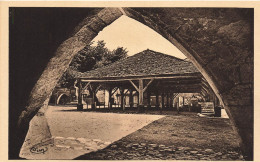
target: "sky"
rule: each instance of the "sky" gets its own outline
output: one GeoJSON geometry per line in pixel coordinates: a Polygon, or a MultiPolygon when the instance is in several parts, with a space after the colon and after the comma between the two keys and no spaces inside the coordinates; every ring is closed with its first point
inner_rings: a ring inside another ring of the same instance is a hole
{"type": "Polygon", "coordinates": [[[159,34],[152,29],[137,21],[124,15],[105,28],[95,37],[93,41],[97,42],[99,40],[104,40],[106,43],[106,47],[107,47],[112,50],[117,48],[118,47],[123,47],[127,48],[129,56],[133,55],[147,49],[153,50],[159,52],[170,55],[180,58],[185,60],[186,56],[167,40],[164,38],[159,34]]]}

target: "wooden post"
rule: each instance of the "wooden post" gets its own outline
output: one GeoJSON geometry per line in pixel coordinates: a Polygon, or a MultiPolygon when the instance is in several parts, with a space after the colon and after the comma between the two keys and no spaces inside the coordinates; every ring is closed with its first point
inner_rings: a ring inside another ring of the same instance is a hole
{"type": "Polygon", "coordinates": [[[124,110],[124,88],[120,88],[120,92],[121,98],[120,97],[121,101],[121,109],[124,110]]]}
{"type": "Polygon", "coordinates": [[[165,107],[164,99],[165,95],[164,97],[164,91],[163,91],[161,96],[162,100],[162,109],[166,108],[165,107]]]}
{"type": "Polygon", "coordinates": [[[143,110],[143,105],[144,107],[143,102],[143,81],[141,78],[139,81],[139,103],[138,110],[139,112],[143,110]]]}
{"type": "Polygon", "coordinates": [[[96,89],[94,87],[92,90],[92,103],[91,108],[94,109],[96,108],[95,95],[96,89]]]}
{"type": "Polygon", "coordinates": [[[150,90],[147,90],[147,108],[150,109],[151,107],[151,94],[150,90]]]}
{"type": "Polygon", "coordinates": [[[112,88],[110,86],[108,91],[109,93],[108,106],[109,110],[113,109],[112,108],[112,88]]]}
{"type": "Polygon", "coordinates": [[[79,86],[77,87],[79,88],[78,91],[78,100],[77,109],[78,111],[82,111],[83,110],[82,97],[82,91],[81,93],[82,89],[82,86],[81,79],[78,79],[79,86]]]}
{"type": "Polygon", "coordinates": [[[133,81],[129,80],[130,82],[135,88],[138,92],[139,96],[138,94],[138,102],[139,100],[138,105],[138,111],[141,112],[139,111],[143,110],[144,106],[143,102],[144,98],[144,93],[145,91],[148,87],[153,81],[155,79],[151,79],[146,86],[145,88],[143,84],[143,79],[139,79],[139,87],[137,87],[133,81]]]}
{"type": "Polygon", "coordinates": [[[173,95],[171,91],[170,93],[170,107],[172,110],[173,106],[173,95]]]}
{"type": "Polygon", "coordinates": [[[139,105],[143,105],[143,81],[141,78],[139,81],[139,105]]]}
{"type": "Polygon", "coordinates": [[[179,96],[177,100],[177,106],[176,104],[177,108],[177,112],[179,115],[179,96]]]}
{"type": "Polygon", "coordinates": [[[167,91],[166,98],[166,106],[168,110],[169,107],[169,93],[167,91]]]}
{"type": "Polygon", "coordinates": [[[129,100],[129,104],[131,109],[133,106],[133,91],[134,90],[130,89],[129,100]]]}
{"type": "Polygon", "coordinates": [[[55,105],[57,105],[57,101],[58,95],[57,96],[58,92],[55,96],[55,105]]]}
{"type": "Polygon", "coordinates": [[[159,104],[159,93],[157,89],[156,92],[156,108],[159,109],[160,109],[159,104]]]}

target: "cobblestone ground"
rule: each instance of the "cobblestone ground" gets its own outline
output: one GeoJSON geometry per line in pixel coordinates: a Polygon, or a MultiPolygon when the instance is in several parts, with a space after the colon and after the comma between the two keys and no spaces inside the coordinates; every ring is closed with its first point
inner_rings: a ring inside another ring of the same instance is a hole
{"type": "MultiPolygon", "coordinates": [[[[185,147],[181,147],[161,145],[156,144],[140,143],[129,143],[121,141],[111,145],[105,149],[97,152],[93,152],[89,154],[84,157],[85,159],[98,160],[209,160],[213,161],[218,160],[224,161],[237,160],[244,160],[242,155],[236,151],[220,152],[215,151],[211,149],[205,149],[185,147]]],[[[82,157],[77,158],[81,159],[82,157]]]]}
{"type": "Polygon", "coordinates": [[[66,138],[62,137],[53,137],[54,141],[54,146],[58,148],[65,149],[81,150],[90,151],[88,152],[94,151],[105,148],[106,147],[112,143],[110,142],[106,142],[99,140],[101,139],[96,139],[78,138],[70,137],[66,138]]]}

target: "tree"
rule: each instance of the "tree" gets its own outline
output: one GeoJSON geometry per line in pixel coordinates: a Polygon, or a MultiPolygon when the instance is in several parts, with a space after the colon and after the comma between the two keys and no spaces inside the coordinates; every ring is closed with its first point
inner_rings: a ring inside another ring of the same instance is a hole
{"type": "Polygon", "coordinates": [[[69,87],[73,86],[76,77],[79,71],[83,73],[97,68],[99,68],[105,66],[124,58],[127,57],[127,52],[129,52],[125,49],[127,48],[119,47],[111,51],[105,45],[107,44],[102,40],[98,41],[96,46],[92,46],[94,42],[92,42],[83,49],[76,54],[72,61],[67,70],[63,75],[58,83],[59,88],[60,87],[65,87],[69,88],[69,87]]]}

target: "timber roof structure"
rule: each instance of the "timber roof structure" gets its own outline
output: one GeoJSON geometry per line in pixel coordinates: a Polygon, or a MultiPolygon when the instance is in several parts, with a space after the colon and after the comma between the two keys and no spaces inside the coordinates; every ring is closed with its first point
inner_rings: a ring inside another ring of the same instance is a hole
{"type": "Polygon", "coordinates": [[[134,55],[118,61],[109,65],[93,70],[83,73],[79,73],[77,78],[86,79],[99,79],[103,80],[106,79],[129,78],[148,77],[177,76],[196,75],[201,73],[197,70],[191,62],[172,56],[168,55],[158,52],[147,49],[147,50],[141,52],[134,55]]]}

